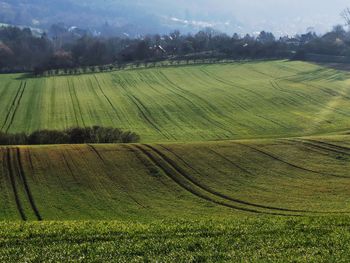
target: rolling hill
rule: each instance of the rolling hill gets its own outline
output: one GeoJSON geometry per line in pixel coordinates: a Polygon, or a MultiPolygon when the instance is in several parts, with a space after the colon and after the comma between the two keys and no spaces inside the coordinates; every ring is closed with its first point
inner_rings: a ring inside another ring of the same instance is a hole
{"type": "Polygon", "coordinates": [[[348,187],[350,162],[350,136],[333,137],[326,138],[315,138],[251,141],[234,141],[210,143],[105,145],[42,146],[32,147],[9,147],[1,149],[2,169],[0,179],[2,212],[0,218],[4,220],[73,220],[110,219],[148,221],[157,219],[208,218],[224,217],[229,218],[244,214],[255,215],[310,216],[345,214],[350,212],[348,187]]]}
{"type": "Polygon", "coordinates": [[[83,262],[142,262],[146,261],[177,262],[273,261],[284,262],[340,262],[349,257],[350,240],[349,225],[350,135],[349,131],[350,101],[350,76],[347,72],[302,62],[270,61],[266,62],[243,62],[209,65],[192,65],[118,71],[103,73],[33,78],[21,74],[0,75],[0,127],[3,132],[29,132],[39,129],[61,129],[73,126],[113,126],[138,133],[142,140],[139,144],[110,144],[26,146],[0,146],[0,262],[66,261],[83,262]]]}
{"type": "Polygon", "coordinates": [[[348,73],[301,62],[274,61],[272,62],[258,62],[146,69],[74,76],[64,76],[41,78],[29,78],[19,75],[4,75],[0,77],[0,129],[6,132],[28,132],[44,128],[53,129],[61,129],[73,126],[88,126],[95,125],[112,126],[139,133],[143,142],[176,141],[199,141],[275,137],[286,137],[321,134],[345,131],[349,128],[348,121],[350,113],[349,77],[348,73]]]}
{"type": "Polygon", "coordinates": [[[88,1],[82,0],[50,0],[49,6],[47,1],[43,0],[0,0],[0,23],[38,28],[47,32],[53,24],[65,24],[68,28],[75,26],[95,34],[101,33],[104,36],[118,36],[122,37],[126,35],[137,38],[142,35],[153,34],[166,34],[175,30],[179,30],[184,33],[192,33],[210,27],[226,32],[236,30],[243,31],[242,24],[237,21],[232,14],[224,16],[217,14],[206,15],[197,9],[204,4],[195,3],[191,8],[195,12],[187,13],[189,5],[188,1],[176,2],[168,2],[165,6],[163,1],[156,0],[148,1],[104,0],[92,0],[88,1]],[[227,25],[227,19],[231,21],[227,25]]]}

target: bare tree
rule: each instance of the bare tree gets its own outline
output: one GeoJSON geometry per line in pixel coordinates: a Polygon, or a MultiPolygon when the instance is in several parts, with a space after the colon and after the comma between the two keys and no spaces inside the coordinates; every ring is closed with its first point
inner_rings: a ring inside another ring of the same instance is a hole
{"type": "Polygon", "coordinates": [[[346,24],[346,25],[350,26],[350,8],[347,8],[343,10],[341,14],[342,18],[345,20],[346,24]]]}

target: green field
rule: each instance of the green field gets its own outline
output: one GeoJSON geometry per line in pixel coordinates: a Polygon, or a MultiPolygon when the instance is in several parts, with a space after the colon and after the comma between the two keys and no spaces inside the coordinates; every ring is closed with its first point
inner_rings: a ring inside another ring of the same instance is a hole
{"type": "Polygon", "coordinates": [[[349,218],[340,217],[334,218],[263,218],[241,217],[234,220],[196,221],[187,220],[173,221],[159,221],[151,223],[127,223],[111,221],[68,222],[18,223],[0,223],[0,261],[5,262],[149,262],[306,262],[349,262],[350,237],[349,230],[350,226],[349,218]]]}
{"type": "Polygon", "coordinates": [[[22,131],[29,132],[44,128],[61,129],[73,126],[89,126],[93,125],[112,126],[133,131],[140,134],[144,142],[175,141],[199,141],[270,137],[286,137],[329,133],[347,130],[350,113],[350,101],[349,74],[342,72],[301,62],[274,61],[210,65],[132,70],[74,76],[63,76],[43,78],[29,78],[19,75],[5,75],[1,77],[0,96],[0,127],[3,131],[14,132],[22,131]]]}
{"type": "Polygon", "coordinates": [[[73,76],[61,76],[42,78],[30,78],[20,74],[0,76],[0,125],[3,132],[29,132],[39,129],[61,129],[73,126],[111,126],[135,132],[141,136],[141,144],[116,144],[25,146],[0,146],[0,262],[70,261],[159,262],[247,261],[310,262],[348,262],[350,257],[350,190],[350,73],[303,62],[271,61],[205,65],[197,65],[131,70],[73,76]]]}
{"type": "Polygon", "coordinates": [[[157,219],[182,218],[200,218],[230,217],[239,214],[262,215],[318,215],[341,214],[350,212],[348,183],[350,179],[350,137],[341,137],[283,140],[218,142],[214,143],[163,144],[151,145],[91,145],[19,147],[2,148],[0,155],[4,169],[1,173],[1,219],[8,220],[20,219],[31,220],[57,220],[124,219],[149,221],[157,219]]]}

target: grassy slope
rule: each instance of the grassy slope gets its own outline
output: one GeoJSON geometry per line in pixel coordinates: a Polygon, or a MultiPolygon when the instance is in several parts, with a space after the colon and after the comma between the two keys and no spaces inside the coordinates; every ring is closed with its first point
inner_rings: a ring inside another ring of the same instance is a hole
{"type": "Polygon", "coordinates": [[[229,142],[146,145],[119,145],[23,147],[1,148],[1,156],[4,164],[1,173],[1,202],[2,206],[0,218],[6,220],[21,219],[21,210],[27,220],[69,220],[110,219],[148,221],[156,219],[183,218],[191,219],[203,218],[235,217],[242,214],[261,215],[330,215],[350,212],[348,184],[350,176],[347,172],[350,168],[350,137],[342,137],[296,140],[239,141],[229,142]],[[10,175],[13,179],[19,202],[16,203],[10,175]]]}
{"type": "Polygon", "coordinates": [[[149,69],[64,77],[56,77],[33,79],[23,78],[19,75],[3,75],[0,79],[0,127],[4,131],[16,132],[21,131],[27,132],[42,128],[60,128],[98,124],[108,126],[113,126],[131,130],[140,133],[144,142],[174,141],[195,141],[265,137],[283,137],[334,132],[348,129],[348,119],[350,115],[349,77],[346,73],[301,62],[272,61],[274,62],[260,62],[149,69]]]}
{"type": "Polygon", "coordinates": [[[348,215],[350,211],[348,186],[350,162],[350,136],[338,135],[349,129],[349,76],[345,73],[305,63],[278,61],[274,62],[165,68],[65,77],[27,79],[17,75],[2,75],[0,82],[0,129],[11,132],[30,131],[42,128],[62,128],[74,125],[110,125],[138,132],[149,145],[87,145],[16,147],[0,147],[0,220],[11,221],[25,219],[31,223],[0,223],[0,261],[9,262],[44,260],[49,261],[143,261],[147,259],[154,261],[260,261],[347,262],[349,258],[349,232],[348,215]],[[213,142],[193,142],[198,141],[266,137],[283,138],[333,132],[332,136],[309,137],[289,139],[248,140],[213,142]],[[67,220],[113,220],[120,221],[96,222],[61,222],[67,220]],[[42,219],[46,222],[39,223],[33,222],[42,219]]]}

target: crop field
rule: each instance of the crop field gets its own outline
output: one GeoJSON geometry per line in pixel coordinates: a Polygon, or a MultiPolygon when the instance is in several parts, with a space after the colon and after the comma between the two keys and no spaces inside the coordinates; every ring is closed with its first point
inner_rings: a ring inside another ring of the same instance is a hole
{"type": "Polygon", "coordinates": [[[264,218],[241,217],[234,220],[196,221],[187,220],[171,221],[158,221],[150,223],[130,223],[110,221],[69,222],[17,223],[0,223],[0,261],[5,262],[306,262],[348,262],[350,258],[348,252],[350,248],[349,218],[344,217],[330,218],[326,217],[316,218],[264,218]]]}
{"type": "Polygon", "coordinates": [[[0,130],[6,133],[30,132],[40,129],[62,129],[74,126],[110,126],[136,132],[142,138],[139,144],[94,144],[74,145],[0,146],[0,262],[225,262],[348,262],[350,258],[350,117],[350,73],[303,62],[270,61],[206,65],[196,65],[127,70],[83,75],[31,78],[20,74],[0,75],[0,130]]]}
{"type": "Polygon", "coordinates": [[[43,128],[62,129],[74,126],[89,126],[94,125],[111,126],[133,131],[140,134],[143,142],[189,141],[218,140],[311,135],[337,132],[347,130],[350,113],[350,74],[302,62],[273,61],[271,62],[252,62],[210,65],[201,65],[121,71],[73,76],[64,76],[36,78],[28,78],[24,75],[4,75],[0,77],[0,129],[5,132],[29,132],[43,128]]]}
{"type": "Polygon", "coordinates": [[[323,215],[342,214],[350,212],[348,182],[350,178],[350,137],[342,137],[330,139],[324,138],[272,140],[262,141],[238,141],[214,143],[106,145],[82,145],[64,146],[14,147],[2,148],[0,153],[3,167],[1,174],[1,219],[8,220],[46,220],[135,219],[147,221],[156,219],[183,218],[234,216],[238,214],[295,216],[306,215],[323,215]]]}

